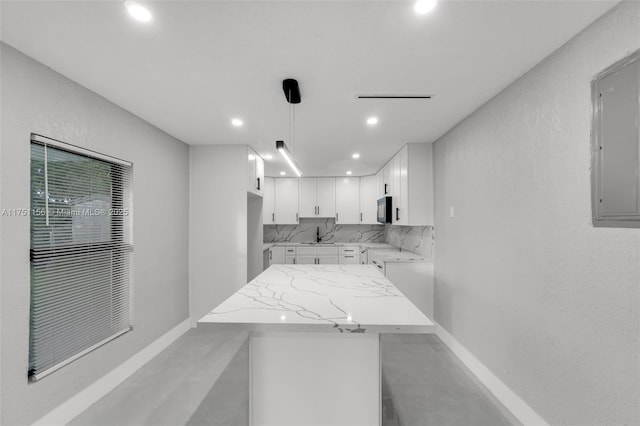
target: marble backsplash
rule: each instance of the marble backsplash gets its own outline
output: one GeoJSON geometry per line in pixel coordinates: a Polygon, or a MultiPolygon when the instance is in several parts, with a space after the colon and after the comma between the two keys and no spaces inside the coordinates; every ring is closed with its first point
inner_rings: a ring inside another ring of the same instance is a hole
{"type": "Polygon", "coordinates": [[[434,247],[435,241],[434,228],[430,226],[405,226],[385,225],[385,237],[384,242],[408,251],[414,252],[430,259],[433,258],[434,247]]]}
{"type": "Polygon", "coordinates": [[[264,242],[307,242],[316,241],[316,233],[319,226],[320,237],[322,242],[357,242],[380,243],[385,242],[385,225],[346,225],[336,224],[334,218],[321,219],[305,218],[300,220],[299,225],[264,225],[264,242]]]}

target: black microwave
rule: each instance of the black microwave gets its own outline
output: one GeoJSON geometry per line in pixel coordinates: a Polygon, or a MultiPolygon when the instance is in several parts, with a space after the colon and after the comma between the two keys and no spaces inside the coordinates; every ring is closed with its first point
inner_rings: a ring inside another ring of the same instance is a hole
{"type": "Polygon", "coordinates": [[[392,196],[387,196],[382,198],[378,199],[377,204],[377,221],[380,223],[392,223],[392,196]]]}

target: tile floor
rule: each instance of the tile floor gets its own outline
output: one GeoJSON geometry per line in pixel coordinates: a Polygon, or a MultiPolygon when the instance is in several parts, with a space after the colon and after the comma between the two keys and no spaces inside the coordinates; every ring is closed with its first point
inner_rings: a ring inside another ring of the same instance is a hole
{"type": "MultiPolygon", "coordinates": [[[[198,328],[188,332],[123,383],[72,421],[71,426],[122,426],[135,425],[172,426],[183,425],[194,426],[207,425],[248,426],[248,346],[245,333],[215,332],[209,329],[198,328]]],[[[478,381],[435,335],[384,335],[382,339],[383,393],[383,426],[496,426],[520,424],[478,381]]]]}

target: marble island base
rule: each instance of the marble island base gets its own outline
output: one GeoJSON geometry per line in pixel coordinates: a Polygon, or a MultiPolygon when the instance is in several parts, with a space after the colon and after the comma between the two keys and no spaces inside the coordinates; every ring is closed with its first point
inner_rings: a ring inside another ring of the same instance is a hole
{"type": "Polygon", "coordinates": [[[250,332],[250,416],[252,426],[346,426],[368,426],[381,425],[381,394],[380,335],[376,333],[358,334],[263,332],[250,332]]]}

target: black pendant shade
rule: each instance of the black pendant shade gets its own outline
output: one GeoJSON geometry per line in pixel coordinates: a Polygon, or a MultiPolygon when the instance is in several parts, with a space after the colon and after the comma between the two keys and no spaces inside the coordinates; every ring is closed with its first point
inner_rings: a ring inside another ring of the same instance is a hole
{"type": "Polygon", "coordinates": [[[283,90],[288,103],[297,104],[301,102],[301,96],[298,82],[294,79],[284,79],[283,82],[283,90]]]}

